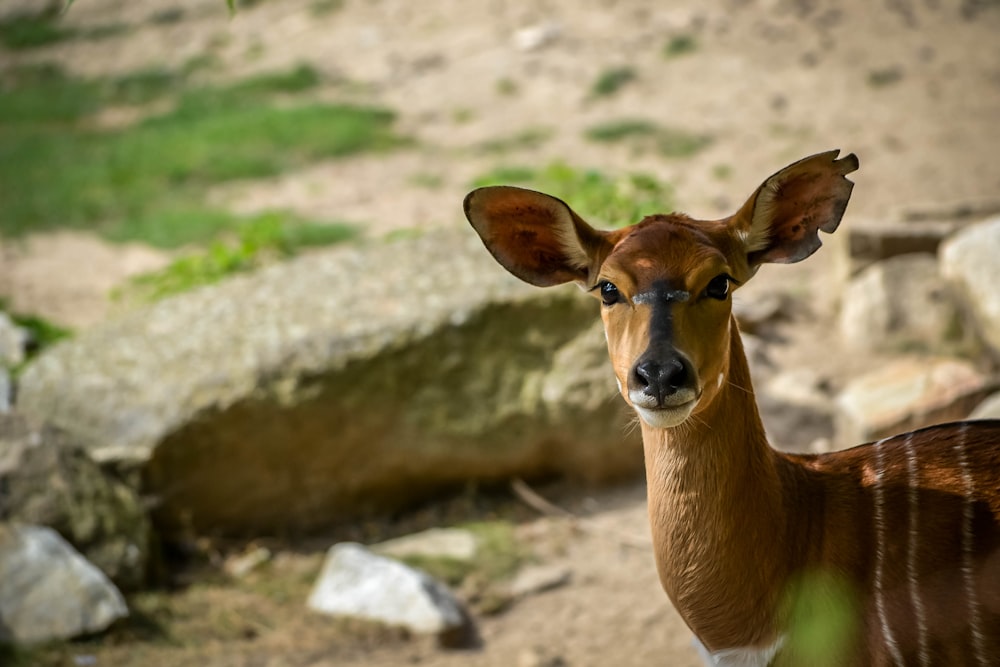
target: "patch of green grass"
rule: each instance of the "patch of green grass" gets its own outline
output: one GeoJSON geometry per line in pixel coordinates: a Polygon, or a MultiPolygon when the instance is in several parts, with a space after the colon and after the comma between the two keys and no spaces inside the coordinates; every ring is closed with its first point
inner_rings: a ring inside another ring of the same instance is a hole
{"type": "Polygon", "coordinates": [[[97,82],[67,77],[58,67],[47,63],[27,65],[10,68],[0,72],[0,120],[0,132],[4,131],[5,126],[24,124],[33,126],[51,123],[67,123],[79,120],[99,110],[102,105],[101,85],[97,82]]]}
{"type": "Polygon", "coordinates": [[[135,72],[115,78],[108,82],[106,97],[109,102],[117,104],[141,105],[163,97],[176,91],[181,84],[183,77],[177,73],[161,68],[152,68],[135,72]]]}
{"type": "Polygon", "coordinates": [[[627,84],[635,80],[637,76],[634,68],[627,66],[604,70],[591,86],[591,97],[607,97],[615,94],[623,87],[627,84]]]}
{"type": "Polygon", "coordinates": [[[899,67],[894,66],[869,71],[867,80],[870,87],[877,88],[886,87],[897,83],[903,79],[903,70],[899,67]]]}
{"type": "Polygon", "coordinates": [[[0,195],[5,207],[0,233],[11,235],[58,227],[91,228],[112,238],[140,240],[167,247],[210,239],[225,225],[217,213],[200,214],[202,193],[212,185],[236,179],[267,177],[312,161],[392,148],[404,141],[392,132],[394,113],[383,109],[312,103],[277,106],[272,98],[307,91],[319,83],[319,74],[305,65],[290,71],[259,76],[224,87],[184,88],[183,76],[157,71],[143,72],[107,83],[68,78],[52,67],[23,68],[2,79],[0,114],[0,195]],[[173,110],[112,132],[88,129],[85,119],[107,103],[138,103],[171,94],[175,88],[183,89],[173,110]]]}
{"type": "Polygon", "coordinates": [[[518,185],[541,191],[567,202],[578,214],[594,223],[609,226],[620,226],[636,222],[649,214],[670,212],[673,208],[673,192],[670,186],[647,174],[636,172],[612,176],[596,170],[582,170],[557,162],[538,170],[525,167],[500,167],[476,179],[473,183],[474,187],[508,184],[518,185]]]}
{"type": "Polygon", "coordinates": [[[444,178],[439,174],[427,172],[419,172],[409,175],[408,182],[413,185],[419,187],[432,190],[440,189],[444,184],[444,178]]]}
{"type": "Polygon", "coordinates": [[[505,77],[497,80],[495,85],[497,93],[502,96],[511,96],[516,95],[519,91],[519,87],[517,83],[509,78],[505,77]]]}
{"type": "Polygon", "coordinates": [[[595,125],[586,131],[585,137],[593,141],[610,143],[627,141],[639,148],[647,145],[654,146],[660,154],[666,157],[689,157],[711,144],[711,138],[704,135],[694,134],[681,129],[664,127],[643,119],[623,119],[595,125]]]}
{"type": "Polygon", "coordinates": [[[663,55],[667,58],[672,58],[691,53],[697,49],[698,45],[694,36],[687,34],[675,35],[668,39],[663,48],[663,55]]]}
{"type": "Polygon", "coordinates": [[[728,180],[732,175],[733,170],[730,165],[722,164],[717,164],[712,167],[712,176],[716,179],[722,181],[728,180]]]}
{"type": "Polygon", "coordinates": [[[326,16],[343,8],[344,4],[344,0],[312,0],[309,7],[310,13],[314,16],[319,17],[326,16]]]}
{"type": "Polygon", "coordinates": [[[24,50],[36,48],[73,38],[76,32],[58,26],[59,10],[52,6],[39,13],[19,13],[11,16],[0,23],[0,43],[12,50],[24,50]]]}
{"type": "Polygon", "coordinates": [[[502,153],[514,150],[536,147],[551,138],[554,134],[554,129],[545,127],[532,127],[521,131],[509,137],[494,139],[479,144],[478,149],[487,153],[502,153]]]}
{"type": "MultiPolygon", "coordinates": [[[[126,287],[116,293],[115,297],[149,302],[219,281],[229,276],[257,268],[274,259],[289,257],[306,248],[323,246],[345,241],[357,237],[358,227],[344,223],[321,223],[303,220],[281,212],[269,212],[247,219],[239,219],[224,213],[212,211],[202,211],[199,216],[208,223],[198,231],[210,228],[234,230],[235,239],[217,239],[206,249],[190,253],[175,260],[162,270],[146,273],[132,278],[126,287]]],[[[198,218],[198,212],[189,212],[193,217],[198,218]]]]}
{"type": "Polygon", "coordinates": [[[49,346],[73,335],[71,330],[36,315],[12,312],[4,299],[0,298],[0,312],[6,313],[12,322],[19,327],[29,332],[29,342],[25,362],[11,370],[16,374],[32,359],[49,346]]]}
{"type": "Polygon", "coordinates": [[[626,119],[624,120],[612,121],[593,126],[585,132],[585,137],[593,141],[606,142],[615,142],[635,138],[647,138],[655,136],[660,129],[654,122],[638,119],[626,119]]]}
{"type": "Polygon", "coordinates": [[[184,19],[185,13],[184,9],[177,7],[173,7],[155,11],[150,17],[149,21],[154,24],[161,25],[171,25],[179,23],[184,19]]]}

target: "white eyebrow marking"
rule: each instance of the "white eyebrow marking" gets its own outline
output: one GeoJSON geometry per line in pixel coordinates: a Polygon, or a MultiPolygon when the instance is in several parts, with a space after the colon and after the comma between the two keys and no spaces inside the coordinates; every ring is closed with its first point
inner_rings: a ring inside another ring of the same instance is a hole
{"type": "Polygon", "coordinates": [[[684,302],[689,300],[691,295],[690,292],[683,290],[648,290],[648,291],[637,294],[632,298],[633,304],[650,304],[658,302],[671,302],[675,301],[684,302]]]}

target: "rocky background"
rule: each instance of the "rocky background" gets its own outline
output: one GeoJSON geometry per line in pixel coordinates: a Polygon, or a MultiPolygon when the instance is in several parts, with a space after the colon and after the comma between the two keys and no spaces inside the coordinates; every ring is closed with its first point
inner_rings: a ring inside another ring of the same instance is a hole
{"type": "Polygon", "coordinates": [[[130,274],[171,260],[169,251],[108,243],[82,230],[0,239],[0,294],[13,308],[75,327],[75,335],[36,354],[31,330],[0,314],[0,663],[66,665],[596,665],[697,664],[686,630],[658,589],[645,523],[640,440],[615,390],[593,301],[572,287],[537,291],[501,271],[462,220],[460,203],[476,174],[500,164],[563,162],[611,171],[643,169],[674,185],[678,207],[702,218],[729,214],[769,174],[799,157],[836,146],[860,155],[855,192],[842,228],[803,265],[767,268],[734,297],[768,434],[779,448],[820,453],[945,420],[1000,417],[1000,128],[1000,7],[991,2],[716,2],[665,6],[642,2],[434,3],[347,0],[322,13],[307,1],[243,5],[232,19],[216,0],[173,2],[178,21],[153,20],[150,8],[112,0],[79,0],[61,21],[80,28],[114,18],[130,28],[105,41],[78,40],[0,55],[14,63],[52,61],[85,75],[125,72],[214,49],[225,78],[310,62],[335,82],[322,96],[348,95],[392,107],[414,144],[392,152],[319,163],[269,179],[219,186],[211,198],[243,212],[279,206],[367,221],[364,240],[317,251],[147,305],[113,303],[107,290],[130,274]],[[690,155],[672,156],[634,144],[599,144],[582,138],[594,122],[624,117],[653,118],[710,139],[690,155]],[[591,83],[609,70],[633,72],[615,95],[595,100],[591,83]],[[499,152],[485,143],[518,136],[499,152]]]}

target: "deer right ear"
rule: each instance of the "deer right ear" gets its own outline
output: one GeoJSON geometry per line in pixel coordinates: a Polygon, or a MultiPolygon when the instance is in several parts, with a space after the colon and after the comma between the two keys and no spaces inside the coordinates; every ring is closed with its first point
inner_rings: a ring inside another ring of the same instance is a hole
{"type": "Polygon", "coordinates": [[[767,179],[734,217],[732,223],[745,241],[749,266],[754,269],[764,262],[791,263],[800,261],[809,256],[821,246],[819,231],[831,233],[837,229],[850,198],[854,184],[845,176],[859,168],[859,161],[853,153],[838,159],[838,149],[808,157],[784,168],[767,179]]]}
{"type": "Polygon", "coordinates": [[[575,281],[588,286],[610,248],[605,233],[592,228],[559,199],[535,191],[509,186],[493,186],[478,189],[467,195],[464,201],[465,215],[495,259],[511,273],[525,282],[542,287],[575,281]]]}

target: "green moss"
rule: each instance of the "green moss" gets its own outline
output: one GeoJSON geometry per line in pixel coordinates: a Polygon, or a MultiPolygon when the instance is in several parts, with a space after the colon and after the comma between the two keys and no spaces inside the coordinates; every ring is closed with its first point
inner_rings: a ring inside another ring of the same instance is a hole
{"type": "MultiPolygon", "coordinates": [[[[250,218],[238,218],[222,212],[208,210],[185,213],[190,218],[186,223],[192,233],[202,233],[209,228],[235,231],[236,239],[217,239],[208,248],[187,254],[173,261],[163,269],[133,277],[127,285],[116,292],[115,297],[141,301],[152,301],[219,281],[228,276],[260,267],[270,259],[291,256],[304,248],[334,244],[353,238],[359,233],[356,226],[343,223],[322,223],[302,220],[281,212],[270,212],[250,218]]],[[[173,229],[175,234],[181,226],[172,227],[168,224],[155,229],[173,229]]]]}
{"type": "Polygon", "coordinates": [[[624,66],[605,70],[600,74],[591,86],[591,97],[608,97],[613,95],[620,91],[625,85],[635,80],[637,76],[633,67],[624,66]]]}

